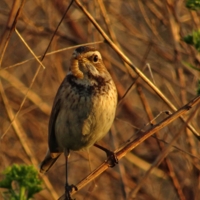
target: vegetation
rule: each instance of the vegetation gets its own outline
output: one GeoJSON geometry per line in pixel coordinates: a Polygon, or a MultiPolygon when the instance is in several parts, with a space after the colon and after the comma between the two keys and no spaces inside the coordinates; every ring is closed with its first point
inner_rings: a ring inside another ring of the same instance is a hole
{"type": "Polygon", "coordinates": [[[8,190],[4,193],[4,199],[13,200],[28,200],[32,198],[34,194],[35,194],[41,191],[42,189],[41,185],[42,181],[38,178],[38,173],[36,169],[32,166],[20,165],[14,164],[6,169],[3,174],[5,175],[4,179],[0,182],[0,187],[8,190]]]}
{"type": "MultiPolygon", "coordinates": [[[[79,45],[90,45],[95,47],[101,52],[103,60],[117,87],[119,100],[116,117],[110,132],[98,144],[117,151],[129,141],[137,140],[137,144],[119,159],[119,165],[111,169],[107,170],[95,179],[95,183],[85,177],[105,161],[106,155],[94,147],[90,148],[88,157],[88,152],[71,152],[69,166],[69,183],[77,186],[80,180],[88,181],[88,185],[77,191],[74,197],[78,199],[98,200],[107,199],[113,200],[132,199],[150,199],[175,200],[200,199],[199,177],[200,165],[200,156],[199,140],[193,135],[200,133],[200,119],[199,104],[195,106],[185,106],[200,93],[199,79],[200,75],[199,38],[200,16],[199,1],[156,0],[152,1],[142,0],[98,0],[94,1],[74,0],[71,7],[66,11],[71,1],[57,0],[52,1],[44,0],[14,1],[0,0],[0,133],[0,172],[4,171],[11,163],[30,163],[34,166],[38,166],[46,154],[48,139],[48,122],[54,97],[59,86],[68,71],[73,50],[79,45]],[[167,125],[162,120],[172,117],[176,110],[187,109],[187,112],[181,114],[181,119],[174,119],[167,125]],[[160,124],[162,129],[144,139],[143,132],[160,124]],[[96,20],[98,25],[94,26],[96,20]],[[143,140],[139,140],[141,136],[143,140]]],[[[48,173],[41,177],[46,189],[35,194],[34,198],[38,200],[56,200],[64,193],[65,175],[65,158],[61,156],[48,173]]],[[[19,183],[13,180],[11,185],[16,195],[20,194],[19,183]]],[[[3,192],[10,189],[0,189],[0,197],[7,195],[3,192]]],[[[0,173],[0,180],[4,180],[4,176],[0,173]]]]}

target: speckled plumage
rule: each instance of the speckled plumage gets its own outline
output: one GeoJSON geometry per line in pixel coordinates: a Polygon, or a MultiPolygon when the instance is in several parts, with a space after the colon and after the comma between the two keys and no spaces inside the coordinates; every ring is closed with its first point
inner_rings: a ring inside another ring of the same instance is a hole
{"type": "Polygon", "coordinates": [[[68,150],[72,150],[77,151],[86,149],[90,147],[104,136],[109,130],[114,120],[117,102],[117,93],[115,85],[109,73],[103,63],[100,53],[93,48],[87,47],[79,47],[73,53],[71,61],[71,67],[69,72],[61,84],[56,95],[52,109],[49,124],[49,138],[48,142],[49,146],[49,150],[44,160],[41,165],[41,172],[46,172],[56,160],[63,151],[68,150]]]}

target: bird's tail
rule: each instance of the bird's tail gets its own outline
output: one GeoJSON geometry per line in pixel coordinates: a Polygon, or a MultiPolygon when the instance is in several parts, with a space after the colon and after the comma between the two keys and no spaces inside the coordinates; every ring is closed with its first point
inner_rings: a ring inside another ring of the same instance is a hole
{"type": "Polygon", "coordinates": [[[59,153],[50,153],[50,151],[48,150],[46,155],[44,159],[40,165],[40,172],[43,173],[47,172],[56,161],[62,153],[58,152],[59,153]]]}

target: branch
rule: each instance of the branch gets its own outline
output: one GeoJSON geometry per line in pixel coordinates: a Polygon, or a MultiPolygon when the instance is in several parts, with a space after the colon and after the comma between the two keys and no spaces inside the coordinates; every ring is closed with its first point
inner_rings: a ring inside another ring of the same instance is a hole
{"type": "MultiPolygon", "coordinates": [[[[92,16],[80,2],[79,0],[75,0],[75,1],[77,5],[83,12],[88,18],[95,27],[99,32],[105,40],[113,49],[128,65],[125,65],[130,75],[133,77],[133,71],[146,83],[150,86],[157,95],[174,111],[178,110],[177,109],[172,103],[156,86],[134,65],[131,61],[117,46],[104,31],[92,16]]],[[[197,138],[199,141],[200,139],[200,133],[197,132],[192,125],[188,124],[187,125],[187,126],[197,138]]],[[[185,123],[184,117],[183,119],[181,116],[181,120],[185,123]]]]}
{"type": "MultiPolygon", "coordinates": [[[[136,147],[141,143],[151,136],[156,132],[157,132],[163,128],[168,125],[182,115],[189,111],[189,110],[200,102],[200,96],[198,96],[196,97],[184,106],[178,110],[173,114],[169,116],[163,120],[159,123],[153,126],[148,130],[142,134],[137,138],[131,141],[128,141],[124,146],[117,150],[115,152],[118,159],[119,160],[125,156],[125,155],[136,147]]],[[[109,168],[110,159],[108,159],[93,171],[86,177],[76,185],[77,191],[74,188],[71,193],[72,195],[85,186],[109,168]]],[[[65,199],[65,195],[62,195],[59,199],[59,200],[63,200],[65,199]]]]}

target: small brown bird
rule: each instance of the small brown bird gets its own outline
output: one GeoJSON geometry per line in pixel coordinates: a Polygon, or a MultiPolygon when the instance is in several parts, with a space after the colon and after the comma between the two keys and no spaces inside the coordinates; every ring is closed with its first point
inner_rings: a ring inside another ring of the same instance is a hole
{"type": "Polygon", "coordinates": [[[46,156],[41,164],[40,169],[42,173],[47,172],[61,154],[64,152],[66,160],[66,180],[65,199],[67,200],[71,199],[70,192],[71,189],[67,181],[67,163],[70,150],[77,151],[87,149],[93,145],[105,151],[109,156],[110,151],[95,143],[102,138],[109,130],[114,120],[117,102],[117,91],[114,83],[102,60],[101,54],[95,49],[87,46],[83,46],[76,49],[73,54],[71,60],[71,64],[69,72],[61,84],[57,92],[52,109],[49,124],[49,128],[48,141],[49,149],[46,156]]]}

